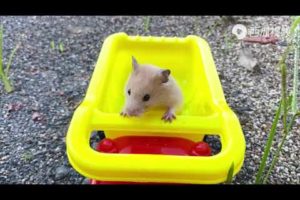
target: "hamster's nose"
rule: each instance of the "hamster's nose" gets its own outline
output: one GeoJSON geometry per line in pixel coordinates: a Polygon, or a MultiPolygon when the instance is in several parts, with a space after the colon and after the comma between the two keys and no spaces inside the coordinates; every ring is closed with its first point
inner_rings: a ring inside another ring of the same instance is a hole
{"type": "Polygon", "coordinates": [[[137,116],[141,114],[141,111],[138,109],[127,109],[127,113],[131,116],[137,116]]]}

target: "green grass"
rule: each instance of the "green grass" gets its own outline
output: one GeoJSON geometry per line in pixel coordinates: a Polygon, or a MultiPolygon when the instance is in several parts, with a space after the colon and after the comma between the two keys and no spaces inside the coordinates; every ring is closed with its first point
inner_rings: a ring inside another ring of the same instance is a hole
{"type": "Polygon", "coordinates": [[[299,60],[300,56],[299,57],[300,51],[300,30],[298,29],[297,28],[294,39],[295,37],[294,58],[294,73],[293,82],[293,92],[291,105],[292,113],[294,114],[296,113],[298,109],[297,105],[298,87],[298,81],[299,77],[298,76],[299,60]]]}
{"type": "Polygon", "coordinates": [[[234,40],[234,39],[231,35],[231,33],[229,36],[228,32],[226,32],[224,37],[225,49],[223,50],[227,51],[231,50],[233,48],[234,40]]]}
{"type": "Polygon", "coordinates": [[[29,151],[25,152],[24,154],[22,154],[21,158],[22,160],[27,162],[32,160],[33,158],[33,154],[29,151]]]}
{"type": "Polygon", "coordinates": [[[197,19],[194,23],[195,36],[196,35],[201,35],[199,22],[198,19],[197,17],[197,19]]]}
{"type": "Polygon", "coordinates": [[[176,36],[181,37],[185,37],[185,35],[183,31],[181,30],[179,30],[178,33],[178,35],[176,36]]]}
{"type": "Polygon", "coordinates": [[[283,146],[285,141],[286,141],[286,139],[292,127],[294,122],[295,122],[296,117],[300,116],[300,112],[293,115],[291,122],[290,120],[288,127],[287,125],[287,132],[285,133],[284,134],[283,138],[278,147],[276,150],[274,158],[272,161],[272,162],[266,174],[265,178],[264,178],[262,183],[266,183],[271,173],[275,166],[275,165],[277,162],[283,146]]]}
{"type": "Polygon", "coordinates": [[[208,29],[204,35],[206,36],[204,37],[209,37],[214,31],[215,33],[215,29],[219,26],[222,25],[223,21],[222,23],[222,19],[217,19],[212,25],[208,27],[208,29]]]}
{"type": "MultiPolygon", "coordinates": [[[[64,44],[61,42],[59,42],[58,45],[58,49],[60,53],[63,53],[65,49],[64,48],[64,44]]],[[[56,46],[54,40],[51,40],[50,45],[51,49],[54,50],[56,49],[56,46]]]]}
{"type": "Polygon", "coordinates": [[[274,120],[271,127],[271,131],[270,131],[266,146],[264,152],[262,159],[257,176],[256,177],[256,183],[261,183],[262,179],[263,172],[266,166],[266,162],[269,155],[273,140],[275,135],[276,129],[281,112],[281,108],[282,102],[280,102],[279,106],[276,112],[274,120]]]}
{"type": "Polygon", "coordinates": [[[59,49],[62,54],[64,51],[64,46],[62,42],[60,42],[59,45],[59,49]]]}
{"type": "Polygon", "coordinates": [[[50,42],[50,46],[53,51],[55,48],[55,44],[53,40],[50,42]]]}
{"type": "Polygon", "coordinates": [[[268,138],[267,143],[265,147],[264,152],[256,178],[255,183],[258,184],[263,184],[267,183],[268,179],[276,164],[280,155],[283,146],[285,142],[287,137],[291,130],[295,120],[300,114],[297,104],[298,84],[298,70],[299,66],[298,62],[299,54],[299,50],[300,40],[299,42],[300,29],[296,29],[300,22],[300,17],[294,17],[290,30],[288,40],[288,45],[280,59],[278,65],[280,69],[281,75],[281,96],[280,103],[276,112],[275,116],[268,138]],[[281,140],[275,151],[274,156],[269,167],[266,173],[266,164],[274,138],[279,119],[282,116],[281,120],[283,127],[281,140]],[[287,70],[286,61],[289,53],[291,52],[292,48],[294,48],[295,55],[294,60],[293,83],[293,89],[290,95],[288,97],[287,82],[287,70]],[[295,42],[295,38],[297,39],[295,42]]]}
{"type": "Polygon", "coordinates": [[[11,83],[10,82],[9,77],[9,73],[10,67],[12,63],[12,60],[16,52],[20,45],[16,45],[16,46],[12,51],[10,55],[5,70],[3,67],[3,32],[3,27],[1,24],[0,29],[0,77],[4,85],[4,87],[7,93],[9,93],[13,91],[14,89],[11,83]]]}
{"type": "Polygon", "coordinates": [[[232,163],[228,172],[227,177],[226,183],[228,184],[232,182],[234,170],[234,163],[232,163]]]}
{"type": "Polygon", "coordinates": [[[149,32],[150,22],[150,16],[145,16],[143,20],[143,23],[144,27],[143,25],[144,28],[144,32],[148,33],[149,32]]]}

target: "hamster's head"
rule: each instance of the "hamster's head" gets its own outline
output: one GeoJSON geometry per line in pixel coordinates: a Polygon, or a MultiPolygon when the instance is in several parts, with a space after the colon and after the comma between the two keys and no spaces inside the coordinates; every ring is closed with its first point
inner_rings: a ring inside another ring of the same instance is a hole
{"type": "Polygon", "coordinates": [[[157,105],[162,94],[162,89],[163,85],[169,81],[170,70],[166,69],[161,69],[153,66],[147,65],[142,65],[138,64],[138,63],[134,57],[132,57],[132,72],[125,88],[126,102],[123,112],[130,116],[138,116],[142,114],[146,108],[157,105]]]}

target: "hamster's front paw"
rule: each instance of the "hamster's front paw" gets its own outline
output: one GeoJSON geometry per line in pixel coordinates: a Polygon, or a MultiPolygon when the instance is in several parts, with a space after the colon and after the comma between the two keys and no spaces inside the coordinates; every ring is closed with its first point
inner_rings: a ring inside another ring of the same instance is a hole
{"type": "Polygon", "coordinates": [[[163,120],[166,122],[172,122],[173,119],[176,119],[176,116],[173,110],[172,109],[168,109],[163,116],[162,119],[163,120]]]}
{"type": "Polygon", "coordinates": [[[129,116],[126,111],[123,111],[119,114],[124,117],[125,117],[129,116]]]}

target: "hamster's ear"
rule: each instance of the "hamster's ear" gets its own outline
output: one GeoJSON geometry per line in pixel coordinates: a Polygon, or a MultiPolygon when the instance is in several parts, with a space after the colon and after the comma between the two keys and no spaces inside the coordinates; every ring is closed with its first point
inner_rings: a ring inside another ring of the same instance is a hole
{"type": "Polygon", "coordinates": [[[132,56],[132,63],[133,71],[137,71],[139,67],[138,63],[134,56],[132,56]]]}
{"type": "Polygon", "coordinates": [[[169,76],[171,72],[169,69],[165,69],[167,70],[163,70],[161,73],[162,77],[162,83],[164,83],[168,82],[169,78],[169,76]]]}

